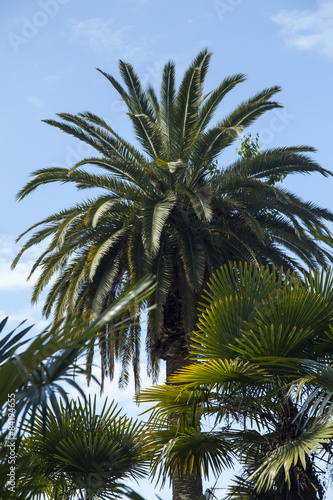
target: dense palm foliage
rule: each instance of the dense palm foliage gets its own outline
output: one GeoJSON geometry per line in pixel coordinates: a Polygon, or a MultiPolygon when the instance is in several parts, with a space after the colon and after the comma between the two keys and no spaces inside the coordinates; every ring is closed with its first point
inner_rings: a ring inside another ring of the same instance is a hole
{"type": "MultiPolygon", "coordinates": [[[[304,201],[271,181],[289,174],[317,172],[325,176],[331,175],[306,155],[314,150],[309,147],[290,147],[267,150],[252,158],[242,158],[224,169],[218,163],[219,156],[238,136],[244,128],[250,125],[265,112],[281,106],[273,98],[280,88],[275,86],[265,89],[241,104],[230,114],[210,125],[215,112],[229,92],[246,78],[241,74],[226,77],[215,90],[205,93],[204,85],[211,54],[204,50],[194,59],[176,90],[174,64],[170,62],[164,66],[160,97],[151,87],[143,88],[131,65],[120,60],[119,67],[124,87],[112,76],[102,72],[126,104],[139,146],[135,147],[119,136],[113,128],[101,118],[89,112],[75,114],[61,113],[58,120],[45,120],[51,125],[93,147],[97,154],[78,162],[70,169],[57,167],[38,170],[18,195],[22,199],[40,186],[50,183],[71,183],[79,189],[101,188],[100,194],[45,218],[28,229],[32,235],[15,260],[15,266],[23,253],[32,246],[46,240],[49,244],[33,266],[32,273],[38,269],[40,273],[32,298],[35,303],[48,283],[53,280],[43,310],[46,317],[54,310],[56,319],[75,314],[87,319],[98,315],[119,293],[147,273],[156,274],[158,286],[149,303],[157,306],[149,312],[147,345],[153,372],[157,369],[156,360],[166,359],[168,375],[183,364],[188,351],[187,336],[195,326],[197,302],[207,281],[216,268],[231,259],[296,268],[325,265],[332,257],[317,241],[329,234],[325,222],[333,220],[333,213],[304,201]]],[[[132,358],[138,384],[139,324],[133,324],[116,337],[110,324],[101,343],[103,374],[113,374],[114,354],[123,360],[125,370],[122,382],[126,382],[128,364],[132,358]]]]}
{"type": "MultiPolygon", "coordinates": [[[[52,481],[47,481],[46,477],[38,475],[40,481],[37,485],[34,481],[37,471],[30,469],[34,464],[30,462],[32,448],[26,448],[25,456],[19,457],[29,434],[38,434],[40,429],[44,431],[50,420],[51,406],[56,413],[56,417],[62,419],[57,397],[61,395],[63,402],[62,414],[70,408],[67,392],[71,387],[76,389],[85,400],[85,394],[78,380],[73,375],[88,374],[80,365],[80,356],[85,353],[86,344],[92,341],[96,337],[101,326],[133,309],[140,300],[145,300],[154,289],[151,278],[146,278],[113,303],[93,322],[85,325],[75,319],[60,322],[29,339],[30,327],[23,328],[4,334],[7,318],[0,322],[0,498],[35,498],[35,486],[40,494],[53,490],[52,481]],[[11,466],[15,469],[16,485],[8,483],[11,466]]],[[[82,412],[80,419],[92,422],[94,408],[90,405],[83,410],[83,406],[79,404],[75,408],[82,412]]],[[[116,486],[115,476],[106,474],[105,485],[114,492],[110,485],[116,486]]],[[[132,423],[123,418],[124,428],[131,427],[132,423]]],[[[124,479],[132,470],[128,467],[123,475],[124,479]]],[[[134,425],[133,429],[137,432],[139,428],[134,425]]],[[[118,472],[122,467],[120,459],[118,472]]],[[[55,495],[47,498],[59,498],[55,495]]],[[[128,463],[124,463],[123,468],[127,467],[128,463]]],[[[78,448],[75,453],[81,453],[78,448]]]]}
{"type": "Polygon", "coordinates": [[[263,268],[230,265],[222,267],[209,284],[209,290],[205,295],[197,330],[191,337],[193,363],[172,377],[170,381],[178,385],[167,385],[145,390],[140,396],[141,401],[155,402],[150,438],[155,454],[155,473],[160,473],[162,478],[178,469],[185,478],[192,472],[208,474],[212,469],[217,475],[237,457],[244,469],[230,489],[229,500],[287,500],[324,499],[325,489],[320,479],[322,470],[332,455],[333,433],[333,327],[333,271],[314,272],[301,277],[263,268]],[[203,416],[210,417],[211,428],[206,432],[201,431],[199,424],[203,416]],[[179,416],[169,427],[170,414],[179,416]]]}
{"type": "MultiPolygon", "coordinates": [[[[16,418],[23,418],[30,410],[32,419],[37,409],[41,408],[46,411],[48,401],[53,398],[55,393],[59,391],[66,399],[66,394],[62,387],[65,382],[69,382],[84,396],[80,386],[73,380],[74,372],[73,364],[82,352],[82,341],[91,339],[92,330],[88,331],[78,340],[67,340],[72,335],[75,322],[68,322],[64,324],[59,324],[52,328],[47,328],[31,341],[28,336],[31,326],[22,329],[18,332],[14,330],[5,335],[2,335],[8,319],[6,317],[0,324],[0,405],[2,418],[0,424],[3,440],[6,436],[5,425],[7,419],[6,410],[9,394],[15,394],[15,408],[16,418]]],[[[77,372],[83,371],[78,365],[77,372]]]]}
{"type": "MultiPolygon", "coordinates": [[[[45,411],[49,400],[54,398],[56,391],[66,400],[66,393],[63,389],[64,382],[71,384],[84,398],[84,393],[74,379],[74,372],[88,373],[75,363],[85,353],[87,344],[100,336],[97,333],[102,326],[115,319],[127,314],[127,323],[134,319],[127,312],[137,306],[140,301],[145,301],[154,290],[153,280],[149,277],[142,280],[111,304],[103,312],[95,321],[85,325],[74,318],[56,323],[31,339],[27,336],[32,327],[22,328],[18,333],[15,329],[7,334],[3,333],[9,318],[6,318],[0,322],[0,407],[2,419],[0,421],[0,432],[4,431],[3,427],[6,420],[6,406],[9,394],[16,393],[16,417],[24,417],[29,410],[34,415],[38,407],[45,411]]],[[[118,328],[124,326],[119,324],[118,328]]]]}
{"type": "Polygon", "coordinates": [[[22,492],[22,498],[31,499],[52,499],[60,498],[88,500],[118,498],[123,489],[123,481],[129,478],[136,480],[144,476],[148,465],[148,459],[143,442],[139,439],[143,429],[143,424],[121,415],[113,401],[109,406],[107,400],[101,409],[97,410],[96,399],[85,404],[80,401],[71,401],[70,405],[56,407],[56,411],[49,408],[45,418],[39,413],[32,431],[30,433],[30,421],[26,423],[28,436],[20,444],[17,461],[20,473],[16,487],[17,492],[22,492]]]}

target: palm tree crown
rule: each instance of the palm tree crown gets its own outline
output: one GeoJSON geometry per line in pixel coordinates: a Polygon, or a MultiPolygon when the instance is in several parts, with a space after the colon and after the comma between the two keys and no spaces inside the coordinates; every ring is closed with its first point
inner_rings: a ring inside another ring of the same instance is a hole
{"type": "MultiPolygon", "coordinates": [[[[29,228],[27,232],[37,229],[15,259],[14,266],[29,247],[47,239],[48,245],[31,270],[41,270],[31,299],[35,302],[46,285],[54,278],[43,311],[47,317],[53,309],[57,319],[67,315],[79,314],[83,317],[94,317],[124,289],[148,273],[156,274],[158,286],[149,303],[157,306],[148,313],[148,350],[151,355],[151,368],[155,371],[157,358],[167,359],[168,374],[182,363],[187,353],[187,335],[195,325],[197,302],[208,279],[217,267],[233,258],[258,264],[271,264],[298,269],[327,264],[332,255],[311,236],[316,233],[318,239],[330,236],[325,222],[333,220],[333,213],[300,199],[285,189],[268,182],[272,175],[318,172],[325,176],[332,175],[305,155],[313,148],[302,146],[267,150],[251,158],[242,158],[224,169],[216,167],[219,154],[233,142],[240,132],[267,111],[281,106],[273,98],[280,88],[276,86],[265,89],[241,104],[229,115],[210,126],[214,113],[228,92],[246,79],[242,73],[225,78],[214,91],[204,94],[204,84],[211,55],[205,50],[198,54],[184,75],[179,88],[175,88],[175,67],[171,61],[163,69],[160,98],[151,86],[144,89],[130,64],[120,61],[119,68],[125,86],[121,85],[114,77],[101,71],[125,102],[140,148],[136,148],[121,137],[101,118],[89,112],[73,115],[66,113],[59,114],[60,120],[45,120],[50,124],[88,144],[96,150],[97,155],[78,162],[70,169],[57,167],[38,170],[19,194],[20,200],[41,185],[54,182],[73,183],[79,189],[100,188],[102,194],[47,217],[29,228]],[[95,174],[85,169],[86,165],[101,168],[95,174]]],[[[126,370],[131,358],[137,368],[139,351],[139,325],[133,324],[115,339],[110,325],[101,344],[104,371],[112,375],[114,353],[122,358],[126,370]]],[[[122,383],[127,381],[126,371],[122,383]]]]}

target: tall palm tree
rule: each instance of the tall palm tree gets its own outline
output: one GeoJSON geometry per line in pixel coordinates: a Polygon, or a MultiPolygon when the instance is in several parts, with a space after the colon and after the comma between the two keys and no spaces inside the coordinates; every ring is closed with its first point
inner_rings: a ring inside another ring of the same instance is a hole
{"type": "Polygon", "coordinates": [[[140,400],[154,402],[155,410],[152,420],[158,424],[149,431],[155,454],[154,472],[164,477],[178,469],[186,476],[194,469],[218,473],[237,456],[244,467],[243,475],[238,476],[228,495],[229,500],[249,499],[276,500],[322,500],[326,492],[320,479],[323,463],[332,456],[333,436],[333,329],[333,271],[316,271],[301,278],[295,274],[286,276],[273,270],[229,265],[218,271],[211,281],[199,319],[198,331],[191,335],[193,364],[183,369],[170,379],[173,384],[145,390],[140,395],[140,400]],[[214,425],[206,432],[200,432],[199,421],[203,415],[209,415],[214,425]],[[171,414],[179,416],[173,428],[165,428],[171,414]]]}
{"type": "MultiPolygon", "coordinates": [[[[120,95],[127,107],[139,146],[135,147],[119,136],[113,128],[101,118],[90,112],[75,114],[61,113],[58,120],[45,120],[51,125],[93,147],[97,156],[83,159],[69,169],[57,167],[38,170],[18,195],[21,200],[39,186],[51,183],[73,183],[79,189],[100,188],[100,195],[47,217],[30,227],[27,232],[36,230],[14,260],[14,267],[24,252],[33,245],[45,240],[49,242],[30,272],[40,271],[32,299],[35,303],[50,280],[54,280],[47,297],[43,312],[47,317],[53,310],[56,319],[76,314],[83,318],[91,318],[100,313],[118,294],[147,273],[154,273],[157,278],[156,292],[148,302],[157,306],[148,313],[147,343],[150,369],[153,375],[157,374],[159,359],[166,360],[167,377],[187,362],[188,348],[187,339],[196,322],[196,306],[209,277],[217,267],[233,258],[251,262],[297,268],[325,265],[331,258],[331,253],[323,248],[317,240],[330,236],[325,223],[333,220],[332,212],[301,200],[287,190],[267,182],[273,175],[318,172],[325,176],[332,175],[305,155],[313,148],[301,146],[267,150],[253,158],[242,158],[224,169],[217,164],[219,156],[238,136],[244,128],[250,125],[265,112],[281,106],[273,98],[280,88],[276,86],[265,89],[241,104],[231,113],[210,126],[214,114],[228,93],[246,78],[242,73],[227,77],[214,90],[205,94],[204,85],[211,55],[205,50],[198,54],[186,72],[177,91],[175,84],[175,65],[170,61],[163,69],[160,98],[151,87],[143,88],[137,75],[130,64],[120,61],[119,68],[125,86],[121,85],[114,77],[101,71],[120,95]]],[[[111,323],[107,327],[101,346],[103,375],[113,375],[114,356],[122,358],[124,369],[120,383],[127,383],[129,362],[133,361],[137,388],[139,381],[138,367],[140,344],[140,325],[134,323],[115,337],[111,323]]]]}
{"type": "MultiPolygon", "coordinates": [[[[78,189],[101,188],[100,195],[48,217],[30,227],[27,232],[40,228],[23,247],[14,262],[14,267],[23,253],[33,245],[50,238],[48,247],[37,260],[31,271],[41,270],[32,299],[35,303],[52,277],[57,276],[45,302],[44,313],[47,317],[53,308],[57,319],[75,313],[90,317],[100,313],[117,294],[149,271],[157,275],[158,287],[150,302],[158,305],[149,315],[148,340],[153,359],[167,359],[167,374],[173,373],[172,361],[179,356],[178,365],[182,365],[187,350],[185,337],[195,324],[195,306],[207,279],[216,268],[231,258],[295,268],[310,267],[326,264],[331,257],[311,236],[311,230],[317,230],[316,237],[329,235],[324,221],[333,221],[333,214],[310,203],[302,201],[285,189],[266,183],[271,175],[318,172],[325,176],[332,175],[303,153],[314,151],[309,147],[291,147],[268,150],[252,158],[242,158],[224,169],[215,166],[220,153],[234,141],[238,133],[268,110],[281,106],[270,99],[281,89],[275,86],[264,90],[238,106],[232,113],[209,128],[214,113],[228,92],[245,79],[244,75],[238,74],[225,78],[215,90],[204,94],[204,83],[211,55],[203,50],[185,73],[177,93],[175,86],[175,67],[170,61],[163,70],[160,100],[151,87],[144,89],[131,65],[120,60],[119,67],[126,89],[110,75],[101,72],[112,84],[126,104],[141,150],[137,149],[122,138],[101,118],[89,112],[72,115],[64,113],[59,115],[62,121],[48,120],[44,121],[96,148],[98,155],[78,162],[70,169],[54,167],[34,172],[32,180],[18,193],[21,200],[39,186],[51,183],[73,183],[78,189]],[[102,168],[104,172],[91,173],[80,168],[86,165],[102,168]]],[[[124,342],[136,361],[138,354],[137,329],[135,325],[124,336],[124,342]]],[[[121,348],[110,334],[105,337],[104,353],[112,371],[112,350],[121,348]]]]}

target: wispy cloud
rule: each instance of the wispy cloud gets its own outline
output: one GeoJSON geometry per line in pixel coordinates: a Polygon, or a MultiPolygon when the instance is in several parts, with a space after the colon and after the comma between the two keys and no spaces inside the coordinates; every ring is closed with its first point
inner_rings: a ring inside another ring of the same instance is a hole
{"type": "Polygon", "coordinates": [[[13,271],[11,268],[11,264],[19,250],[15,244],[15,240],[14,236],[5,234],[0,234],[0,291],[11,290],[15,289],[19,290],[27,288],[32,288],[38,277],[38,272],[36,272],[31,280],[27,281],[27,277],[29,276],[31,269],[37,257],[41,252],[42,247],[29,249],[13,271]]]}
{"type": "Polygon", "coordinates": [[[119,57],[130,58],[138,57],[143,58],[140,56],[143,52],[143,45],[146,46],[146,42],[144,41],[140,43],[130,42],[131,26],[126,25],[119,28],[115,19],[110,19],[106,20],[99,18],[94,18],[84,21],[72,23],[71,36],[71,40],[74,41],[76,40],[86,44],[92,49],[99,52],[104,51],[111,52],[119,57]]]}
{"type": "Polygon", "coordinates": [[[45,105],[44,101],[39,98],[35,96],[29,96],[28,98],[28,102],[34,106],[34,107],[41,108],[45,105]]]}
{"type": "Polygon", "coordinates": [[[8,314],[8,311],[2,310],[0,308],[0,320],[8,317],[6,326],[5,333],[8,333],[17,328],[19,332],[24,328],[32,326],[31,334],[36,335],[44,331],[50,324],[50,320],[41,319],[41,307],[35,306],[32,309],[31,305],[30,307],[26,307],[20,308],[17,312],[8,314]],[[24,326],[22,328],[18,328],[23,322],[24,326]]]}
{"type": "Polygon", "coordinates": [[[0,259],[0,290],[19,289],[32,287],[32,282],[27,280],[27,276],[29,275],[33,262],[29,263],[24,263],[18,264],[16,268],[13,270],[10,269],[10,262],[0,259]]]}
{"type": "Polygon", "coordinates": [[[43,81],[50,82],[56,81],[59,80],[59,77],[55,75],[48,75],[43,78],[43,81]]]}
{"type": "Polygon", "coordinates": [[[333,4],[332,0],[317,0],[316,8],[312,10],[292,11],[282,10],[271,19],[282,27],[281,33],[288,47],[295,48],[299,50],[308,50],[316,51],[333,59],[333,4]]]}

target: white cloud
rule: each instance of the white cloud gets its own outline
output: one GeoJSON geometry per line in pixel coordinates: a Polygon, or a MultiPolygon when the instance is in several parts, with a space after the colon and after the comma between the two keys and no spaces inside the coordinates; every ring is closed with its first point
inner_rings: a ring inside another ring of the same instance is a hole
{"type": "Polygon", "coordinates": [[[48,75],[43,78],[43,81],[50,82],[56,81],[59,80],[59,77],[55,75],[48,75]]]}
{"type": "Polygon", "coordinates": [[[294,11],[281,10],[278,14],[272,17],[273,21],[282,26],[282,34],[288,47],[295,48],[299,50],[310,50],[317,51],[322,54],[327,56],[333,58],[333,4],[332,0],[317,0],[317,4],[316,9],[312,10],[294,11]]]}
{"type": "Polygon", "coordinates": [[[29,96],[28,98],[28,102],[34,106],[34,107],[41,108],[43,107],[45,103],[42,100],[35,96],[29,96]]]}
{"type": "Polygon", "coordinates": [[[15,239],[13,235],[4,234],[0,234],[0,290],[22,289],[27,288],[32,288],[33,285],[38,277],[38,272],[34,273],[33,278],[27,282],[27,278],[36,259],[42,251],[42,246],[36,247],[29,249],[22,259],[12,271],[11,264],[19,250],[15,243],[15,239]]]}
{"type": "MultiPolygon", "coordinates": [[[[129,25],[118,28],[117,25],[116,20],[112,19],[105,20],[100,18],[94,18],[84,21],[72,23],[71,36],[72,41],[78,40],[88,45],[89,47],[98,52],[103,51],[111,52],[117,56],[115,57],[129,58],[140,57],[142,60],[142,53],[144,53],[143,46],[137,43],[131,43],[129,39],[131,32],[131,28],[129,25]]],[[[147,43],[143,42],[145,46],[147,43]]]]}
{"type": "Polygon", "coordinates": [[[40,333],[49,326],[50,320],[41,319],[41,306],[36,306],[32,307],[28,307],[20,308],[17,312],[8,314],[8,311],[0,310],[0,318],[1,320],[8,316],[8,321],[5,332],[8,333],[12,330],[18,328],[18,330],[19,331],[27,327],[31,326],[33,327],[31,331],[32,334],[36,335],[40,333]],[[22,329],[17,327],[23,322],[22,329]]]}
{"type": "Polygon", "coordinates": [[[0,258],[0,290],[9,289],[28,288],[32,288],[32,282],[30,281],[27,282],[27,276],[29,275],[33,262],[29,263],[19,263],[15,269],[11,270],[10,266],[10,262],[0,258]]]}

